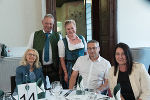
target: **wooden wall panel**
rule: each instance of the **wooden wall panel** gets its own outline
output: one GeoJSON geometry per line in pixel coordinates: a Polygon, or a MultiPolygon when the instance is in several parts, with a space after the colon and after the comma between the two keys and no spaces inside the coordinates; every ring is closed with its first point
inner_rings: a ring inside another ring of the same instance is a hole
{"type": "Polygon", "coordinates": [[[117,0],[93,0],[91,4],[95,6],[93,7],[92,8],[93,13],[92,11],[93,20],[92,18],[93,30],[93,39],[98,40],[100,44],[101,50],[100,52],[101,56],[105,58],[111,62],[112,65],[113,63],[113,51],[115,44],[116,46],[117,40],[116,23],[117,19],[116,21],[116,10],[117,12],[116,6],[117,0]]]}
{"type": "Polygon", "coordinates": [[[56,0],[46,0],[46,14],[52,14],[54,16],[55,20],[54,27],[53,29],[56,33],[57,29],[57,23],[56,10],[56,0]]]}

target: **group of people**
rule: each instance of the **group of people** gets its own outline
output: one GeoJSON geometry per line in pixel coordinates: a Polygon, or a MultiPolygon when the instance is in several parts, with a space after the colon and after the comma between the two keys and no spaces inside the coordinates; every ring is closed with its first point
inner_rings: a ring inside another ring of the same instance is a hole
{"type": "Polygon", "coordinates": [[[28,46],[29,48],[25,53],[22,59],[21,64],[16,70],[16,85],[17,85],[29,82],[36,82],[40,77],[43,81],[46,89],[46,85],[45,77],[48,76],[50,82],[59,81],[61,82],[64,89],[73,89],[76,84],[79,75],[83,76],[82,77],[83,85],[85,89],[95,89],[101,91],[101,93],[110,89],[113,96],[113,90],[115,86],[119,83],[121,87],[121,100],[150,100],[150,77],[143,64],[138,63],[133,61],[132,55],[130,49],[128,45],[124,43],[117,43],[114,53],[114,60],[115,64],[111,67],[111,63],[99,55],[100,50],[100,46],[98,41],[92,40],[87,43],[85,39],[82,35],[76,35],[76,24],[74,20],[66,20],[64,25],[65,25],[66,34],[65,38],[61,39],[61,37],[59,33],[53,31],[54,18],[51,14],[47,14],[42,21],[43,30],[37,31],[33,33],[30,37],[28,46]]]}

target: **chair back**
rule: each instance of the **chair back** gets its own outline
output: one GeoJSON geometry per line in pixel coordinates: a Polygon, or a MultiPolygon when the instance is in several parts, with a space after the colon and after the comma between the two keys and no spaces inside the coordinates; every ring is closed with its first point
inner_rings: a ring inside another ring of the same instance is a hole
{"type": "Polygon", "coordinates": [[[11,83],[11,94],[13,94],[15,87],[16,89],[16,85],[15,78],[17,76],[12,76],[10,77],[11,83]]]}
{"type": "Polygon", "coordinates": [[[148,72],[150,76],[150,64],[149,67],[148,72]]]}

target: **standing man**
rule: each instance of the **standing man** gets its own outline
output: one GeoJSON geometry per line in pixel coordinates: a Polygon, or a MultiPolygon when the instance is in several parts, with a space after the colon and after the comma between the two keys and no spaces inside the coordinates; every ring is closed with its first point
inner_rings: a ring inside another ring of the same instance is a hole
{"type": "Polygon", "coordinates": [[[99,55],[100,48],[99,46],[99,42],[95,41],[97,40],[92,40],[90,41],[89,41],[87,45],[88,55],[82,56],[78,58],[74,66],[73,65],[73,70],[69,83],[69,89],[73,89],[74,86],[76,82],[76,77],[77,79],[78,73],[82,76],[82,78],[84,89],[97,89],[102,92],[107,89],[108,83],[108,75],[107,77],[108,71],[111,66],[109,62],[110,61],[108,61],[99,55]]]}
{"type": "Polygon", "coordinates": [[[50,83],[51,82],[60,80],[59,79],[59,60],[58,51],[57,42],[59,41],[60,37],[59,33],[55,32],[52,31],[54,23],[54,19],[53,15],[49,14],[47,14],[46,16],[45,14],[43,21],[42,19],[43,30],[36,31],[35,33],[31,34],[28,45],[29,48],[33,48],[37,50],[39,54],[39,59],[43,67],[42,66],[43,70],[44,77],[49,76],[50,83]]]}

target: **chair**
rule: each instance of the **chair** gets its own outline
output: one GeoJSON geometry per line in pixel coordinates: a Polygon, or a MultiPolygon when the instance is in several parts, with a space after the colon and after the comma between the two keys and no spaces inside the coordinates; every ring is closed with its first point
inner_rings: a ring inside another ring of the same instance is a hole
{"type": "Polygon", "coordinates": [[[149,67],[148,72],[150,76],[150,64],[149,67]]]}
{"type": "Polygon", "coordinates": [[[15,78],[17,76],[12,76],[10,77],[11,83],[11,94],[13,94],[15,87],[16,89],[16,85],[15,78]]]}

